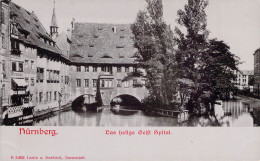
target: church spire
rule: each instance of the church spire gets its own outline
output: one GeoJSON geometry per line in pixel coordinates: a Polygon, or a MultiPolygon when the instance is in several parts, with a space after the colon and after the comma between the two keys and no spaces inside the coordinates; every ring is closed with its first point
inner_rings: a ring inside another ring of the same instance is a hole
{"type": "Polygon", "coordinates": [[[58,28],[56,15],[55,8],[55,0],[54,1],[54,5],[52,17],[50,28],[50,33],[53,39],[57,37],[58,35],[58,28]]]}

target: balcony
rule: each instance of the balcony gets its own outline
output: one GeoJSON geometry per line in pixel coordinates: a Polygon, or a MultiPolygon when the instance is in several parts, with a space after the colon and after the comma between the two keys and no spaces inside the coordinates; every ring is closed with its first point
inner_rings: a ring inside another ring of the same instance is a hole
{"type": "Polygon", "coordinates": [[[24,73],[23,72],[11,71],[11,76],[14,77],[24,77],[24,73]]]}

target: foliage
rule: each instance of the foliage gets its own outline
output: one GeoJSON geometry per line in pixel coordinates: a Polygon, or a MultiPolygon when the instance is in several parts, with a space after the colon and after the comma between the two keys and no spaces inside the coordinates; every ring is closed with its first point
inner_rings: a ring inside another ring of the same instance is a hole
{"type": "MultiPolygon", "coordinates": [[[[178,77],[182,79],[184,78],[194,82],[194,86],[191,88],[189,105],[195,108],[200,107],[202,102],[206,107],[210,108],[209,104],[214,104],[216,99],[222,95],[229,96],[230,92],[234,91],[235,88],[231,81],[235,79],[234,71],[238,71],[237,65],[240,63],[238,57],[230,53],[230,47],[222,41],[217,41],[216,39],[210,40],[208,38],[209,32],[207,29],[207,17],[205,10],[208,4],[208,0],[188,0],[188,4],[184,5],[184,10],[178,10],[178,16],[177,23],[186,29],[186,33],[183,33],[178,27],[174,28],[177,36],[175,39],[179,49],[176,53],[176,58],[178,65],[178,77]]],[[[187,94],[187,87],[180,91],[182,96],[187,94]]]]}
{"type": "Polygon", "coordinates": [[[148,88],[150,92],[149,97],[145,100],[156,106],[172,105],[177,90],[179,92],[181,100],[181,106],[184,106],[186,98],[190,98],[186,105],[192,109],[204,107],[210,109],[217,99],[222,95],[229,96],[230,92],[234,92],[235,88],[231,81],[235,79],[234,71],[238,71],[237,65],[240,63],[239,58],[230,52],[230,48],[225,42],[214,39],[209,41],[208,36],[210,32],[207,29],[207,16],[205,10],[208,5],[208,0],[189,0],[182,10],[178,10],[178,17],[177,22],[180,26],[175,28],[175,37],[169,26],[167,26],[163,19],[163,8],[161,0],[146,0],[148,5],[145,11],[140,11],[137,16],[135,23],[131,26],[134,36],[134,45],[138,50],[136,55],[139,65],[143,67],[147,72],[145,76],[148,81],[148,88]],[[175,47],[177,44],[177,50],[175,47]]]}
{"type": "Polygon", "coordinates": [[[163,11],[162,0],[146,0],[148,5],[145,11],[140,11],[137,15],[136,21],[131,26],[132,31],[134,35],[134,46],[139,50],[136,54],[137,60],[140,66],[146,70],[147,86],[151,96],[154,100],[165,103],[168,106],[173,99],[176,92],[175,71],[176,65],[174,57],[174,51],[173,34],[169,26],[164,22],[163,17],[163,11]]]}
{"type": "Polygon", "coordinates": [[[200,97],[203,97],[204,92],[201,88],[203,84],[202,76],[200,72],[204,65],[203,58],[207,53],[208,42],[207,40],[209,32],[206,27],[207,27],[207,22],[205,10],[208,4],[208,1],[202,0],[189,0],[188,3],[184,6],[184,10],[178,10],[178,18],[177,20],[178,24],[186,29],[185,33],[180,30],[177,26],[175,29],[176,35],[175,40],[178,46],[178,50],[176,53],[176,59],[178,66],[177,77],[181,79],[186,79],[194,82],[193,88],[190,88],[190,93],[187,93],[187,87],[181,88],[180,92],[181,98],[185,98],[187,94],[192,95],[194,100],[199,100],[200,97]]]}

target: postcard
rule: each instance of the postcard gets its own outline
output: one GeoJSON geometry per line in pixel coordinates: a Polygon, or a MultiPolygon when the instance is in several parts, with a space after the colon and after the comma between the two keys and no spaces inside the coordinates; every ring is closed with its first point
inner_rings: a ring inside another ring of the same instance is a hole
{"type": "Polygon", "coordinates": [[[260,91],[259,87],[260,83],[260,1],[256,0],[245,1],[239,0],[89,0],[1,0],[0,44],[0,161],[28,160],[32,161],[43,160],[107,161],[111,160],[152,160],[164,161],[181,160],[213,160],[227,161],[234,160],[251,161],[260,160],[260,91]]]}

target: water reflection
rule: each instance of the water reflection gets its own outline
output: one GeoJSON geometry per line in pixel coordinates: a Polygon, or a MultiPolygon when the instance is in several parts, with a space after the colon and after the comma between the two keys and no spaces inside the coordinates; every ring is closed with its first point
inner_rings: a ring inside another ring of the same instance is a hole
{"type": "Polygon", "coordinates": [[[243,100],[239,100],[235,101],[221,101],[221,104],[219,108],[216,104],[215,111],[215,115],[204,116],[198,117],[191,117],[187,123],[184,125],[189,126],[210,126],[237,127],[246,127],[259,126],[259,118],[260,116],[259,109],[257,110],[250,106],[250,103],[248,103],[243,100]],[[255,111],[255,114],[254,112],[250,111],[255,111]]]}
{"type": "Polygon", "coordinates": [[[207,116],[209,115],[199,116],[201,117],[193,116],[190,117],[189,121],[182,123],[178,123],[177,118],[154,116],[149,115],[141,110],[136,108],[132,108],[127,106],[123,106],[118,109],[114,107],[104,106],[102,111],[96,112],[80,109],[76,111],[70,109],[66,111],[60,112],[55,112],[46,116],[32,120],[28,120],[23,122],[18,123],[15,125],[22,125],[45,126],[118,126],[122,127],[126,126],[131,127],[139,126],[137,127],[148,126],[162,126],[166,127],[171,126],[204,126],[202,127],[211,126],[220,126],[245,127],[260,126],[260,109],[255,107],[251,104],[242,100],[222,102],[218,110],[216,110],[218,114],[207,116]]]}

